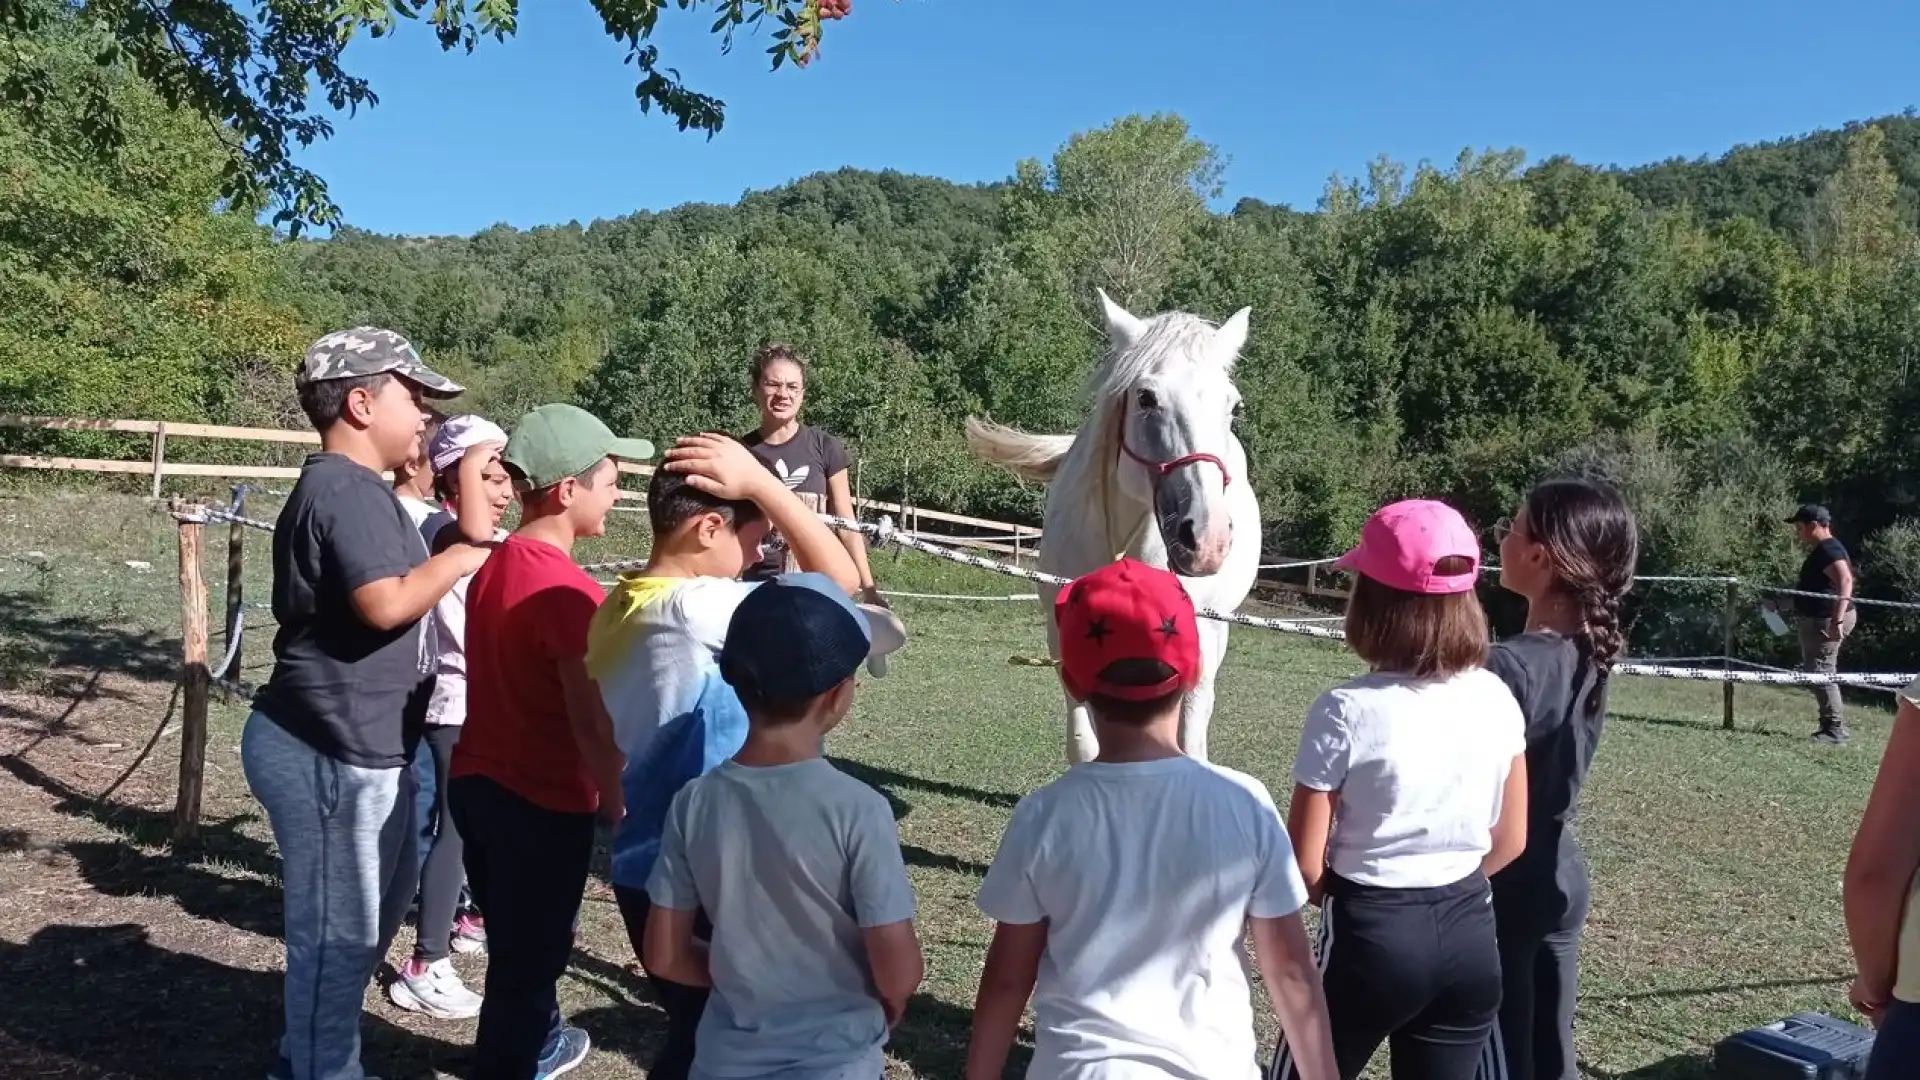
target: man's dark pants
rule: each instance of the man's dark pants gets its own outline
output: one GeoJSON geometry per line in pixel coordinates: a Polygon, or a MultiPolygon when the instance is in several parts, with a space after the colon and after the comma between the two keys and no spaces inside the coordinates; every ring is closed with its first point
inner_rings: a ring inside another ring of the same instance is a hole
{"type": "Polygon", "coordinates": [[[464,864],[475,900],[487,919],[489,957],[470,1080],[533,1080],[544,1044],[559,1024],[557,984],[568,965],[595,839],[595,819],[591,813],[565,813],[540,807],[488,778],[469,775],[449,782],[449,806],[457,829],[465,841],[464,864]]]}

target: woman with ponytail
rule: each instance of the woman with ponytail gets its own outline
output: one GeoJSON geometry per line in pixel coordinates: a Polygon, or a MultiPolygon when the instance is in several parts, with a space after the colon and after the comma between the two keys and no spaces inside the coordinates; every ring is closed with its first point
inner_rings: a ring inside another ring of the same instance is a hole
{"type": "Polygon", "coordinates": [[[1594,756],[1604,721],[1609,675],[1624,646],[1619,604],[1631,585],[1637,560],[1637,524],[1631,511],[1613,488],[1585,479],[1555,479],[1536,485],[1501,535],[1500,585],[1528,600],[1526,630],[1492,648],[1486,665],[1508,685],[1525,714],[1528,825],[1525,851],[1491,880],[1503,977],[1503,1001],[1490,1065],[1497,1080],[1577,1080],[1573,1033],[1579,941],[1589,908],[1587,863],[1570,827],[1577,797],[1594,756]]]}

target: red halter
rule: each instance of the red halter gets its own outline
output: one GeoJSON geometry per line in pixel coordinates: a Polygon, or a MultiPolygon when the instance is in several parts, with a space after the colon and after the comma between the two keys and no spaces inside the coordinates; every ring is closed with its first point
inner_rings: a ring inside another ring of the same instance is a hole
{"type": "Polygon", "coordinates": [[[1223,460],[1214,454],[1201,452],[1188,454],[1169,461],[1158,461],[1147,458],[1135,452],[1128,446],[1126,438],[1126,420],[1127,410],[1124,404],[1119,411],[1118,440],[1121,454],[1149,468],[1155,487],[1168,474],[1178,468],[1192,464],[1209,463],[1217,467],[1222,472],[1223,488],[1231,485],[1232,477],[1223,460]]]}

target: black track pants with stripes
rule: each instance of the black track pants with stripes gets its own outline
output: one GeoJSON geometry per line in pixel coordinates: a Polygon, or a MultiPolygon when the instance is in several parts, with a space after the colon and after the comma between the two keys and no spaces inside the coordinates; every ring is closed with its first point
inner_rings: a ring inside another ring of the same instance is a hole
{"type": "MultiPolygon", "coordinates": [[[[1498,1069],[1488,1058],[1497,1051],[1492,1035],[1501,1003],[1502,976],[1490,890],[1486,879],[1477,872],[1459,882],[1432,888],[1400,889],[1365,886],[1329,875],[1316,948],[1327,1000],[1336,1059],[1343,1080],[1358,1078],[1382,1042],[1388,1043],[1392,1080],[1470,1080],[1498,1069]]],[[[1298,1074],[1283,1038],[1270,1073],[1271,1080],[1297,1080],[1298,1074]]]]}

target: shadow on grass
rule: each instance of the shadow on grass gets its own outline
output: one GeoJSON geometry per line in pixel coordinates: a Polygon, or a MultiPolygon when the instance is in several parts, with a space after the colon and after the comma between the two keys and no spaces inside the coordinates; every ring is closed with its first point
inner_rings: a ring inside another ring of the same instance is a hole
{"type": "Polygon", "coordinates": [[[933,852],[910,844],[902,844],[902,853],[905,863],[927,869],[947,871],[983,878],[988,870],[987,864],[955,856],[933,852]]]}
{"type": "Polygon", "coordinates": [[[282,891],[268,880],[279,876],[280,862],[271,846],[240,831],[255,815],[243,814],[201,826],[200,837],[190,848],[149,853],[147,849],[165,847],[171,826],[170,814],[92,798],[15,755],[0,756],[0,771],[56,797],[55,812],[91,820],[118,835],[116,839],[75,841],[59,845],[89,885],[104,895],[126,897],[163,896],[175,899],[186,913],[273,938],[283,936],[282,891]]]}
{"type": "Polygon", "coordinates": [[[898,805],[906,805],[896,798],[891,789],[900,788],[972,801],[984,805],[1012,809],[1020,799],[1019,795],[982,789],[924,778],[829,755],[828,760],[838,769],[881,791],[896,807],[896,817],[905,816],[898,809],[898,805]]]}
{"type": "MultiPolygon", "coordinates": [[[[202,1080],[213,1077],[263,1077],[277,1054],[274,1041],[281,1026],[281,975],[237,968],[154,945],[142,926],[122,924],[107,926],[52,925],[38,930],[23,946],[0,941],[0,1015],[0,1032],[31,1049],[25,1061],[11,1060],[4,1071],[9,1080],[105,1080],[109,1077],[139,1080],[202,1080]]],[[[468,1049],[411,1033],[369,1014],[363,1018],[363,1060],[370,1071],[389,1078],[422,1078],[468,1057],[468,1049]]]]}
{"type": "Polygon", "coordinates": [[[48,668],[116,670],[141,679],[170,680],[176,676],[180,658],[178,641],[153,632],[105,626],[88,618],[55,615],[44,600],[31,591],[0,591],[0,688],[22,688],[54,696],[80,696],[89,681],[99,679],[98,670],[90,677],[75,672],[48,672],[48,668]]]}
{"type": "Polygon", "coordinates": [[[1669,717],[1609,711],[1607,718],[1609,723],[1616,722],[1674,729],[1695,733],[1719,736],[1740,736],[1777,739],[1804,739],[1804,735],[1796,735],[1790,731],[1738,723],[1734,729],[1728,730],[1718,718],[1711,720],[1686,720],[1669,717]]]}

